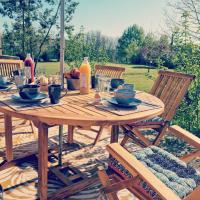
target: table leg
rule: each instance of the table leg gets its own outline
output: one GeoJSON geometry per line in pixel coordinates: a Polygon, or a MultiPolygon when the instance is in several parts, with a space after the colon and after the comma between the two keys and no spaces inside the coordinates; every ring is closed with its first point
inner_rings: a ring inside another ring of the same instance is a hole
{"type": "Polygon", "coordinates": [[[110,143],[113,143],[118,142],[119,130],[119,126],[117,125],[113,125],[112,127],[111,134],[111,138],[110,143]]]}
{"type": "Polygon", "coordinates": [[[39,131],[38,142],[38,154],[39,158],[38,163],[38,195],[40,200],[46,200],[47,198],[47,192],[48,174],[48,127],[44,124],[40,123],[38,127],[39,131]]]}
{"type": "Polygon", "coordinates": [[[6,114],[4,116],[5,135],[5,139],[6,149],[6,157],[7,161],[12,161],[13,159],[13,148],[12,133],[12,120],[11,116],[10,116],[6,114]]]}
{"type": "Polygon", "coordinates": [[[63,145],[63,125],[59,125],[59,147],[58,151],[59,149],[58,156],[58,165],[61,166],[62,166],[62,153],[63,147],[62,149],[63,145]]]}
{"type": "Polygon", "coordinates": [[[74,126],[68,125],[68,132],[67,143],[69,144],[73,144],[73,138],[74,126]]]}

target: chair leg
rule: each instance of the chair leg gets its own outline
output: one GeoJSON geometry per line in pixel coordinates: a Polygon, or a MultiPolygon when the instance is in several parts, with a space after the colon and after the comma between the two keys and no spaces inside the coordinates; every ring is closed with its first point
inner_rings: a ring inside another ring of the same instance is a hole
{"type": "Polygon", "coordinates": [[[120,145],[123,146],[126,144],[129,139],[129,136],[125,135],[124,136],[124,137],[121,142],[120,145]]]}
{"type": "Polygon", "coordinates": [[[100,138],[102,134],[103,130],[103,128],[105,127],[101,126],[98,132],[94,142],[93,145],[94,147],[96,145],[100,138]]]}
{"type": "MultiPolygon", "coordinates": [[[[111,185],[111,183],[108,176],[103,168],[104,167],[98,167],[98,175],[101,182],[104,187],[111,185]]],[[[106,196],[108,199],[109,200],[119,200],[116,193],[109,193],[111,194],[106,194],[106,196]]]]}
{"type": "Polygon", "coordinates": [[[160,129],[159,133],[153,143],[153,145],[159,145],[160,142],[163,137],[166,133],[167,130],[169,126],[169,123],[167,123],[160,129]]]}
{"type": "Polygon", "coordinates": [[[32,131],[33,134],[35,139],[39,138],[38,137],[38,135],[37,130],[32,121],[30,121],[30,124],[32,131]]]}

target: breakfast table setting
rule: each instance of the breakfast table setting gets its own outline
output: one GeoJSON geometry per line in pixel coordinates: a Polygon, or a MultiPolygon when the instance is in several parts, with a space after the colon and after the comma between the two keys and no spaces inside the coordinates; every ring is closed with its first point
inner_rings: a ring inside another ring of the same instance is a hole
{"type": "MultiPolygon", "coordinates": [[[[12,130],[12,118],[14,117],[32,121],[38,129],[38,197],[41,199],[47,199],[48,163],[48,131],[51,126],[59,126],[59,132],[62,132],[63,125],[74,126],[113,126],[110,135],[110,142],[117,142],[119,134],[119,126],[144,120],[146,120],[159,115],[163,113],[164,109],[164,105],[162,101],[156,97],[143,91],[136,91],[134,84],[128,84],[122,79],[111,78],[108,76],[103,76],[97,75],[95,78],[95,88],[87,90],[90,92],[82,95],[79,90],[72,91],[64,90],[63,92],[61,84],[54,82],[50,79],[45,90],[41,87],[43,78],[37,79],[32,83],[28,83],[26,78],[19,73],[15,72],[11,80],[4,76],[0,76],[0,112],[4,114],[6,153],[6,163],[14,162],[13,153],[12,130]]],[[[59,138],[59,144],[60,148],[59,157],[59,164],[62,164],[62,133],[59,138]]],[[[90,183],[87,179],[84,186],[90,183]]],[[[70,139],[69,144],[75,142],[70,139]]]]}

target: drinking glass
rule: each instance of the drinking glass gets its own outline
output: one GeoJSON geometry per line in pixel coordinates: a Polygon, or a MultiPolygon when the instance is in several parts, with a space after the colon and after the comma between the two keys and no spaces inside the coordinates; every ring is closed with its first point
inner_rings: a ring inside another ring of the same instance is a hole
{"type": "Polygon", "coordinates": [[[61,84],[60,76],[58,75],[50,75],[49,78],[49,83],[52,84],[61,84]]]}
{"type": "Polygon", "coordinates": [[[103,99],[105,99],[108,94],[109,94],[110,88],[111,78],[107,76],[105,76],[99,75],[98,80],[98,91],[99,91],[102,98],[103,99]]]}

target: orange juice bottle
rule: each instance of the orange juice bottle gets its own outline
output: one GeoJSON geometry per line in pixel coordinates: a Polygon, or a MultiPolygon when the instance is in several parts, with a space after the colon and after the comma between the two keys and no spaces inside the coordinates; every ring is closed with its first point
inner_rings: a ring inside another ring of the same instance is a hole
{"type": "Polygon", "coordinates": [[[90,65],[88,61],[88,57],[84,57],[83,63],[81,64],[80,69],[80,94],[89,94],[91,86],[91,70],[90,65]]]}

